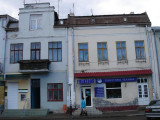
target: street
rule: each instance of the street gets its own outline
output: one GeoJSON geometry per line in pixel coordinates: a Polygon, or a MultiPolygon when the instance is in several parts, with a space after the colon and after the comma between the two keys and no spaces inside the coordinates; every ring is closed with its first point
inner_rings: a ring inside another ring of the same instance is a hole
{"type": "MultiPolygon", "coordinates": [[[[95,117],[95,118],[90,118],[90,117],[79,117],[79,118],[72,118],[73,120],[81,120],[82,118],[83,120],[147,120],[145,116],[128,116],[128,117],[99,117],[99,118],[98,117],[95,117]]],[[[159,120],[159,118],[156,118],[151,120],[159,120]]],[[[55,120],[62,120],[62,119],[55,119],[55,120]]],[[[70,118],[66,119],[66,120],[69,120],[70,118]]],[[[63,120],[64,120],[64,119],[63,120]]]]}

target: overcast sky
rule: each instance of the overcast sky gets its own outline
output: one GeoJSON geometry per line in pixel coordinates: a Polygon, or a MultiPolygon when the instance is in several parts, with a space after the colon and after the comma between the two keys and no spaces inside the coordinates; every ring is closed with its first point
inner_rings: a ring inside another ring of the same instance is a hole
{"type": "MultiPolygon", "coordinates": [[[[160,26],[160,0],[59,0],[59,11],[60,18],[66,18],[70,11],[73,11],[73,2],[74,4],[74,12],[76,16],[80,16],[91,15],[100,15],[121,14],[129,14],[130,12],[139,13],[147,12],[148,15],[152,23],[152,26],[160,26]]],[[[8,14],[18,19],[18,16],[19,8],[23,8],[23,6],[24,0],[0,0],[0,14],[8,14]]],[[[25,0],[25,3],[29,3],[50,2],[51,6],[55,6],[55,11],[58,11],[58,0],[25,0]]]]}

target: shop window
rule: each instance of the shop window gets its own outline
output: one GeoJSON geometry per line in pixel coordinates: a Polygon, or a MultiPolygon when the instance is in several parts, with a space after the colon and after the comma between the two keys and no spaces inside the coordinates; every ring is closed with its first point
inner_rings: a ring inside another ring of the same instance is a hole
{"type": "Polygon", "coordinates": [[[126,42],[118,42],[116,43],[117,51],[117,59],[120,60],[126,60],[127,59],[126,52],[126,42]]]}
{"type": "Polygon", "coordinates": [[[63,84],[61,83],[49,83],[47,87],[48,91],[47,89],[48,93],[48,101],[63,101],[63,84]]]}
{"type": "Polygon", "coordinates": [[[79,52],[78,50],[79,54],[79,62],[88,62],[88,43],[79,43],[78,46],[79,52]]]}
{"type": "Polygon", "coordinates": [[[101,42],[103,43],[97,43],[98,49],[98,61],[107,61],[108,60],[107,51],[107,43],[105,42],[101,42]]]}
{"type": "Polygon", "coordinates": [[[22,100],[20,101],[25,101],[26,99],[26,94],[21,94],[20,99],[22,100]]]}
{"type": "Polygon", "coordinates": [[[23,44],[21,43],[17,44],[11,44],[10,47],[10,63],[17,63],[18,61],[23,59],[23,44]]]}
{"type": "Polygon", "coordinates": [[[121,91],[121,82],[115,82],[111,83],[106,83],[106,96],[108,99],[117,98],[122,98],[121,91]]]}
{"type": "Polygon", "coordinates": [[[136,55],[136,59],[145,59],[145,54],[144,45],[144,41],[136,41],[135,44],[136,55]]]}
{"type": "Polygon", "coordinates": [[[61,62],[62,60],[62,42],[49,42],[49,60],[55,62],[61,62]]]}

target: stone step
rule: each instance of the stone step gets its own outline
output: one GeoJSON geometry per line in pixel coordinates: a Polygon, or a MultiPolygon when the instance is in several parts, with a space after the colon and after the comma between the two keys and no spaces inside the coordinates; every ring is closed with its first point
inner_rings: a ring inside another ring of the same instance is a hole
{"type": "MultiPolygon", "coordinates": [[[[90,108],[86,108],[88,116],[89,115],[102,115],[102,112],[97,109],[93,107],[88,107],[90,108]]],[[[79,108],[74,112],[73,113],[74,116],[80,115],[81,111],[81,108],[79,108]]]]}
{"type": "Polygon", "coordinates": [[[9,110],[4,110],[4,111],[1,116],[2,117],[27,117],[25,116],[30,117],[36,117],[47,116],[49,112],[49,110],[47,109],[24,109],[26,110],[22,109],[7,109],[9,110]]]}

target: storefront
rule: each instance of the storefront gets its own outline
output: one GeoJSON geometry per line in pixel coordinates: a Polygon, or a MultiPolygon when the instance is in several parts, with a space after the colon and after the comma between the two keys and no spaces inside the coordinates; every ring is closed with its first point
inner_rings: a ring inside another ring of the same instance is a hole
{"type": "Polygon", "coordinates": [[[140,105],[147,105],[149,102],[152,96],[152,92],[151,77],[151,72],[146,74],[144,71],[141,75],[137,74],[138,75],[121,75],[123,74],[116,76],[117,75],[109,76],[104,76],[100,73],[98,77],[96,73],[93,73],[95,74],[89,73],[91,75],[89,78],[88,74],[78,73],[75,74],[76,78],[75,77],[76,99],[76,104],[79,108],[81,101],[82,97],[84,97],[86,104],[87,107],[95,107],[101,109],[105,109],[113,107],[115,108],[115,107],[119,108],[120,107],[125,106],[126,109],[135,109],[140,105]]]}

